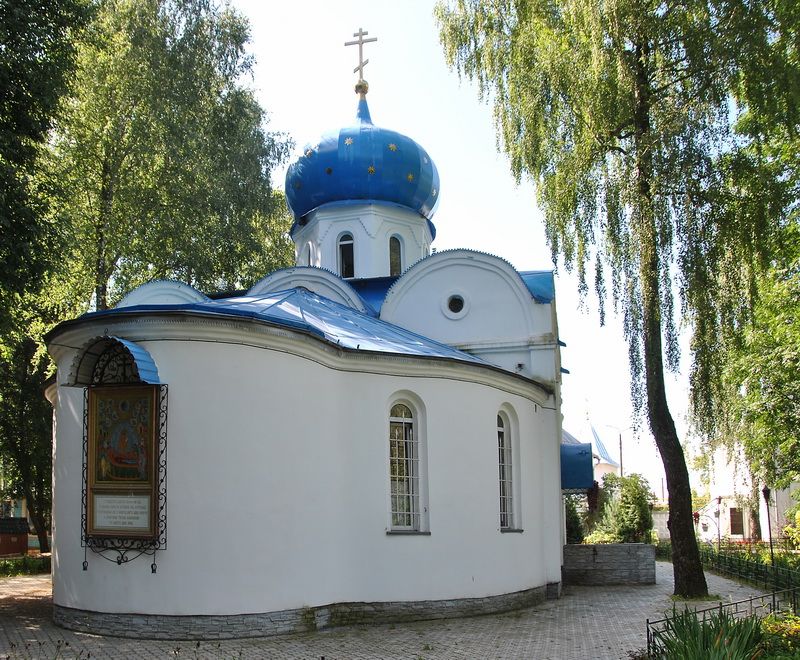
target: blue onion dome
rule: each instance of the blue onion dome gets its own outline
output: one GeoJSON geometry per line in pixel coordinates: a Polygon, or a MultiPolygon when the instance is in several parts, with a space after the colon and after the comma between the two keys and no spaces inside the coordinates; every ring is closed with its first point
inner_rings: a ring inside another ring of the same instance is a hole
{"type": "Polygon", "coordinates": [[[429,220],[434,213],[439,194],[439,176],[436,166],[425,150],[412,139],[398,132],[373,125],[365,96],[366,82],[362,87],[357,89],[360,95],[355,124],[323,135],[318,144],[305,146],[303,155],[289,167],[286,177],[285,191],[288,203],[297,223],[308,213],[324,205],[335,203],[372,203],[395,204],[412,210],[429,220]]]}

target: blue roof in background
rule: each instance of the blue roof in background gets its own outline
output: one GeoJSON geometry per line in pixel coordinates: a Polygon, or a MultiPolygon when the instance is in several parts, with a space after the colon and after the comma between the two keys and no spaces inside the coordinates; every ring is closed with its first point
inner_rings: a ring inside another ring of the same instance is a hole
{"type": "Polygon", "coordinates": [[[248,318],[309,333],[344,349],[451,359],[488,366],[492,365],[482,359],[363,313],[312,292],[302,287],[266,294],[180,304],[156,304],[138,305],[85,314],[77,320],[138,314],[173,312],[188,312],[201,314],[248,318]]]}
{"type": "Polygon", "coordinates": [[[552,303],[555,297],[555,293],[554,276],[552,271],[526,271],[518,273],[535,300],[540,303],[552,303]]]}
{"type": "Polygon", "coordinates": [[[375,313],[375,315],[379,315],[383,303],[389,288],[399,277],[385,277],[350,280],[346,280],[356,291],[362,299],[375,313]]]}
{"type": "Polygon", "coordinates": [[[620,466],[610,455],[604,444],[592,424],[590,426],[591,432],[593,436],[594,444],[600,457],[604,462],[616,467],[620,466]]]}

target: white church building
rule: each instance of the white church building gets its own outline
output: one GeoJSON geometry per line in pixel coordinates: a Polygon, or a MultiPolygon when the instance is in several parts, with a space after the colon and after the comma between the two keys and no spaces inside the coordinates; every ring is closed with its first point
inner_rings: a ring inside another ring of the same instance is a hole
{"type": "Polygon", "coordinates": [[[503,258],[468,249],[432,252],[435,230],[431,221],[440,192],[438,170],[424,149],[410,138],[372,123],[362,80],[355,122],[308,146],[286,174],[286,194],[295,219],[296,266],[267,275],[246,292],[215,298],[176,281],[154,281],[130,292],[114,309],[90,313],[59,325],[46,337],[58,377],[47,393],[54,407],[53,618],[64,627],[95,633],[175,639],[268,635],[356,622],[405,620],[504,611],[560,595],[562,546],[560,354],[552,272],[518,272],[503,258]]]}

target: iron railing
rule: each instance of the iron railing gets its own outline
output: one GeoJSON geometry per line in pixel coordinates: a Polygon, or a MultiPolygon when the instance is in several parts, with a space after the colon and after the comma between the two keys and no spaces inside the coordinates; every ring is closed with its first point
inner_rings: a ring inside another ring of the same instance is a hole
{"type": "Polygon", "coordinates": [[[780,590],[800,588],[800,571],[788,568],[777,563],[773,565],[753,560],[745,554],[740,553],[720,552],[710,547],[700,547],[701,562],[707,567],[717,572],[759,585],[763,585],[764,589],[780,590]]]}
{"type": "MultiPolygon", "coordinates": [[[[763,617],[773,613],[790,612],[797,614],[799,590],[795,587],[752,597],[744,600],[728,603],[724,603],[708,608],[695,610],[694,615],[704,624],[712,614],[721,614],[726,613],[736,618],[743,618],[751,616],[763,617]]],[[[651,621],[648,617],[646,621],[647,651],[648,657],[659,658],[663,655],[664,651],[661,641],[676,613],[674,610],[673,614],[662,619],[651,621]]],[[[684,614],[684,610],[677,614],[684,614]]]]}

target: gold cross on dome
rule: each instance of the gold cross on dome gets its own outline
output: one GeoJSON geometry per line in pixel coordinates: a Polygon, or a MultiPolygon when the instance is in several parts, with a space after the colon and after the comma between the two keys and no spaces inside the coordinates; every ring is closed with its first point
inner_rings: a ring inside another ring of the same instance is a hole
{"type": "Polygon", "coordinates": [[[354,37],[358,37],[358,39],[353,41],[345,42],[344,46],[358,45],[359,49],[359,62],[358,66],[354,68],[353,72],[359,74],[359,81],[364,81],[363,73],[363,69],[369,61],[368,59],[363,59],[363,45],[372,42],[376,42],[378,38],[373,38],[363,39],[369,33],[361,28],[360,27],[358,32],[353,34],[354,37]]]}

